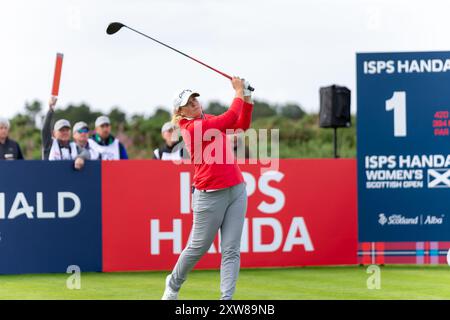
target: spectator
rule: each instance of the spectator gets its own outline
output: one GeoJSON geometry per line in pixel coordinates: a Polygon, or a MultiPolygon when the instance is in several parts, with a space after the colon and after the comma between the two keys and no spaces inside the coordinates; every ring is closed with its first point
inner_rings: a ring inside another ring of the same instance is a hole
{"type": "Polygon", "coordinates": [[[15,141],[9,138],[9,134],[10,124],[8,120],[4,118],[0,118],[0,160],[24,160],[19,144],[15,141]]]}
{"type": "Polygon", "coordinates": [[[90,146],[99,153],[102,160],[118,160],[129,159],[125,148],[121,142],[111,134],[111,128],[110,119],[106,116],[101,116],[96,119],[95,124],[96,130],[96,134],[92,136],[89,140],[90,146]]]}
{"type": "Polygon", "coordinates": [[[100,158],[100,154],[89,145],[89,130],[88,125],[84,122],[80,121],[75,124],[73,128],[73,138],[75,143],[77,147],[77,150],[79,154],[83,151],[81,150],[87,150],[88,154],[88,156],[87,160],[99,160],[100,158]]]}
{"type": "Polygon", "coordinates": [[[83,169],[85,160],[88,158],[88,152],[84,150],[79,154],[75,143],[70,141],[71,126],[69,121],[65,119],[61,119],[55,122],[53,132],[53,136],[52,138],[51,124],[54,113],[54,109],[57,101],[57,97],[51,97],[49,104],[49,110],[45,118],[42,131],[43,151],[43,159],[52,161],[59,160],[74,160],[74,168],[78,170],[83,169]]]}
{"type": "Polygon", "coordinates": [[[166,122],[162,127],[161,134],[165,142],[164,145],[154,150],[153,159],[164,160],[181,160],[184,158],[189,158],[189,154],[188,154],[183,141],[179,141],[179,135],[176,126],[171,122],[166,122]]]}

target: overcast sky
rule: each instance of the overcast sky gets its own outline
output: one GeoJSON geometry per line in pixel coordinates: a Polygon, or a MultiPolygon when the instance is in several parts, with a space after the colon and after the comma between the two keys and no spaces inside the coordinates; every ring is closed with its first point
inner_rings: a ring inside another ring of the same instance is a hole
{"type": "Polygon", "coordinates": [[[450,50],[450,36],[449,1],[385,0],[275,0],[91,0],[16,0],[0,2],[0,27],[1,50],[0,68],[1,116],[11,116],[22,110],[25,102],[35,100],[47,101],[50,94],[56,52],[65,53],[60,92],[59,106],[84,102],[99,110],[107,111],[114,106],[119,106],[128,112],[151,114],[157,106],[170,106],[175,91],[179,88],[194,88],[201,93],[201,101],[219,100],[225,103],[229,102],[233,94],[228,80],[189,60],[128,30],[124,30],[113,36],[106,35],[105,30],[110,21],[120,21],[173,46],[223,71],[249,79],[256,89],[254,97],[274,103],[297,102],[309,111],[317,112],[319,104],[318,87],[336,83],[352,89],[352,110],[355,111],[355,53],[378,51],[419,51],[450,50]]]}

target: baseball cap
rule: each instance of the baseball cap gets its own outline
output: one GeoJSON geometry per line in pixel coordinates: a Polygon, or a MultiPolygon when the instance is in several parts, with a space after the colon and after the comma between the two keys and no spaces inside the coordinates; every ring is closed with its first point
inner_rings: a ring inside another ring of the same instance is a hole
{"type": "Polygon", "coordinates": [[[175,129],[177,127],[171,122],[168,122],[164,123],[164,124],[161,129],[161,133],[163,133],[167,131],[175,129]]]}
{"type": "Polygon", "coordinates": [[[95,127],[98,127],[104,124],[110,124],[110,119],[106,116],[100,116],[96,119],[95,123],[95,127]]]}
{"type": "Polygon", "coordinates": [[[180,107],[181,107],[186,105],[188,101],[191,96],[197,97],[201,95],[200,94],[190,89],[186,89],[179,91],[175,96],[173,103],[173,108],[172,110],[174,114],[180,107]]]}
{"type": "Polygon", "coordinates": [[[6,127],[6,128],[10,128],[10,123],[8,119],[4,118],[1,118],[0,116],[0,125],[2,125],[6,127]]]}
{"type": "Polygon", "coordinates": [[[54,125],[54,130],[58,131],[65,127],[66,127],[70,128],[71,126],[69,121],[65,119],[59,119],[61,120],[56,121],[54,125]]]}
{"type": "Polygon", "coordinates": [[[81,129],[86,128],[88,128],[88,126],[85,122],[81,121],[76,123],[75,124],[73,128],[73,131],[76,132],[81,129]]]}

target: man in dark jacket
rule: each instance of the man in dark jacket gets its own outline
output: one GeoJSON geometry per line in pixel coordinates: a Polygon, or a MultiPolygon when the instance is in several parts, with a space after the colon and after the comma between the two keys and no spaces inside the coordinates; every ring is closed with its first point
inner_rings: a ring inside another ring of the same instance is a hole
{"type": "Polygon", "coordinates": [[[9,134],[10,124],[8,120],[4,118],[0,118],[0,160],[24,160],[19,144],[15,141],[9,138],[9,134]]]}

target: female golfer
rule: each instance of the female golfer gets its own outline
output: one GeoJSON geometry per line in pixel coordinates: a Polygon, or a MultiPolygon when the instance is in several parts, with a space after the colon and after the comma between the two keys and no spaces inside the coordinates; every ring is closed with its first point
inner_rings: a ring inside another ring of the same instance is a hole
{"type": "Polygon", "coordinates": [[[230,141],[225,135],[227,129],[241,129],[246,130],[250,125],[253,106],[251,102],[251,91],[247,90],[248,84],[242,79],[234,77],[231,81],[232,86],[235,91],[235,97],[228,111],[218,116],[203,114],[202,108],[197,98],[199,94],[190,90],[184,90],[176,96],[173,109],[173,122],[179,125],[187,148],[190,152],[191,159],[195,166],[193,181],[194,188],[193,197],[193,223],[190,241],[181,254],[171,274],[166,277],[166,288],[162,300],[176,300],[180,289],[190,271],[210,247],[219,229],[221,233],[221,252],[222,256],[220,273],[221,279],[221,300],[231,300],[234,293],[240,267],[240,244],[247,204],[246,188],[243,177],[234,157],[230,141]],[[214,148],[214,152],[207,153],[214,148]],[[217,144],[212,148],[213,143],[217,144]]]}

